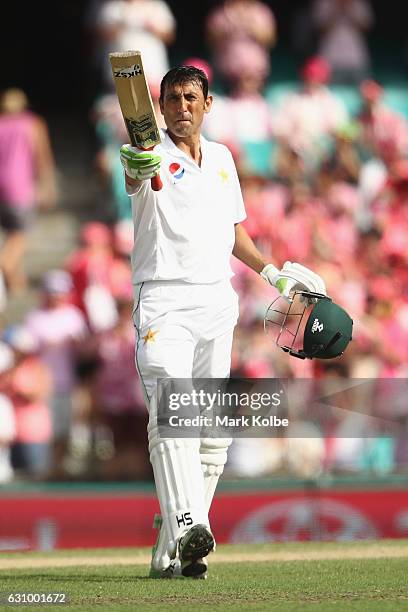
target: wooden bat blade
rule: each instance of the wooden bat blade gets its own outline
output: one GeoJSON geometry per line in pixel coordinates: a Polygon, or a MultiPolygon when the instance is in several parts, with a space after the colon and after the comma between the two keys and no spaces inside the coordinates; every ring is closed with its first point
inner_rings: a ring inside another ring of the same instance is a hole
{"type": "MultiPolygon", "coordinates": [[[[112,52],[109,55],[115,87],[124,120],[131,144],[136,147],[146,150],[151,149],[156,145],[162,143],[155,115],[154,108],[143,67],[140,51],[112,52]]],[[[152,188],[157,191],[161,188],[161,181],[159,176],[152,179],[152,188]]]]}

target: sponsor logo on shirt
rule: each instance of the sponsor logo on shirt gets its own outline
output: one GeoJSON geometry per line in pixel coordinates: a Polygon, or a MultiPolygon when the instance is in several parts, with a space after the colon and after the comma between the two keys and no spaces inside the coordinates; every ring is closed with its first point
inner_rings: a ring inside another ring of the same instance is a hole
{"type": "Polygon", "coordinates": [[[179,163],[174,162],[169,165],[169,170],[174,179],[175,179],[174,184],[178,181],[184,176],[185,170],[179,163]]]}

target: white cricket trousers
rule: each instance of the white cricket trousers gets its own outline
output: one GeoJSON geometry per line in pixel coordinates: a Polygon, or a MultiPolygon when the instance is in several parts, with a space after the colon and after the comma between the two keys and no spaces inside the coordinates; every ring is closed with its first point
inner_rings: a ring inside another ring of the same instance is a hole
{"type": "Polygon", "coordinates": [[[185,439],[160,438],[157,426],[157,379],[228,378],[230,371],[233,331],[238,318],[238,297],[228,279],[214,284],[198,285],[174,281],[149,281],[135,286],[135,304],[133,318],[136,331],[136,343],[135,360],[143,388],[149,413],[149,450],[163,522],[159,546],[152,564],[158,569],[164,569],[175,555],[179,536],[191,525],[201,523],[209,525],[208,513],[218,480],[225,465],[230,439],[204,438],[185,439]]]}

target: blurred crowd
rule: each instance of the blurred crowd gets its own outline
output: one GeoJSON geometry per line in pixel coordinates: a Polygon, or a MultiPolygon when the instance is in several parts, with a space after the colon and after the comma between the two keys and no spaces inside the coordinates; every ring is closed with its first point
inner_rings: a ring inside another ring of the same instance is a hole
{"type": "MultiPolygon", "coordinates": [[[[368,0],[314,0],[296,17],[297,50],[300,55],[297,84],[275,101],[267,95],[274,83],[274,51],[280,28],[271,4],[256,0],[222,0],[209,11],[204,28],[207,57],[186,57],[183,63],[205,70],[215,102],[204,123],[204,136],[228,145],[236,161],[248,217],[244,225],[260,250],[280,266],[288,259],[309,266],[325,279],[329,295],[354,318],[353,340],[344,356],[329,363],[291,359],[274,345],[274,335],[264,330],[264,315],[275,294],[265,282],[234,259],[234,285],[241,298],[241,313],[233,345],[232,377],[316,379],[339,378],[378,380],[408,379],[408,119],[386,103],[386,88],[375,78],[367,40],[376,17],[368,0]],[[353,114],[332,86],[342,85],[358,96],[359,107],[353,114]]],[[[15,325],[3,328],[0,349],[0,483],[16,477],[51,478],[151,479],[146,437],[147,415],[135,369],[130,264],[133,234],[129,201],[124,188],[118,149],[128,139],[113,88],[107,52],[138,47],[146,58],[145,69],[157,109],[160,79],[171,64],[171,44],[180,33],[170,6],[163,0],[92,0],[84,24],[93,41],[93,66],[100,89],[89,116],[99,145],[94,157],[99,179],[110,198],[112,223],[94,221],[83,224],[76,249],[59,269],[47,270],[42,281],[38,306],[15,325]]],[[[236,440],[231,450],[229,474],[248,476],[285,473],[307,478],[327,473],[389,473],[408,469],[408,409],[403,402],[388,403],[385,391],[378,407],[378,388],[372,385],[358,404],[365,414],[376,414],[376,419],[354,425],[355,397],[344,408],[345,416],[321,425],[300,412],[286,440],[236,440]],[[396,427],[384,434],[383,419],[390,419],[396,427]]],[[[0,300],[6,309],[8,293],[21,289],[24,277],[22,269],[26,231],[35,220],[35,205],[51,206],[56,199],[52,153],[43,121],[29,112],[25,98],[11,108],[3,95],[0,118],[0,221],[5,237],[0,252],[0,300]],[[34,146],[28,146],[27,124],[40,125],[34,146]]]]}

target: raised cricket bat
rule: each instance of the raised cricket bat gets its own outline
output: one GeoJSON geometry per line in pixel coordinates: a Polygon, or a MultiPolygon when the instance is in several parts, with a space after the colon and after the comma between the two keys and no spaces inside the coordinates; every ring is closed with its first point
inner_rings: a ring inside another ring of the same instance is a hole
{"type": "MultiPolygon", "coordinates": [[[[154,108],[143,67],[140,51],[132,50],[123,52],[115,52],[109,54],[116,91],[129,138],[132,146],[145,150],[151,150],[156,145],[161,143],[160,135],[155,115],[154,108]]],[[[162,182],[159,175],[151,179],[152,190],[159,191],[162,187],[162,182]]]]}

